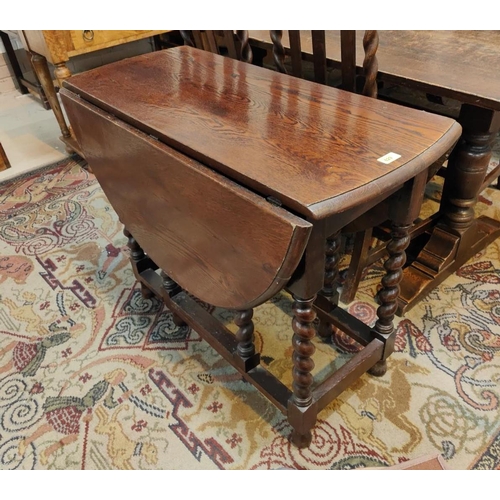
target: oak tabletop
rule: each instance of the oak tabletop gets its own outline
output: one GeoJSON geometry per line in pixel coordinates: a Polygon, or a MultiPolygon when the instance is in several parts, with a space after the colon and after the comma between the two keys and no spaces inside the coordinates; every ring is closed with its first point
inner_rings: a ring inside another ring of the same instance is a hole
{"type": "Polygon", "coordinates": [[[285,206],[311,218],[320,218],[351,208],[365,199],[371,199],[411,178],[448,150],[460,136],[460,126],[451,119],[342,91],[188,47],[177,47],[127,59],[74,76],[64,83],[65,87],[106,111],[264,196],[274,196],[285,206]],[[394,153],[387,164],[379,160],[390,153],[394,153]]]}

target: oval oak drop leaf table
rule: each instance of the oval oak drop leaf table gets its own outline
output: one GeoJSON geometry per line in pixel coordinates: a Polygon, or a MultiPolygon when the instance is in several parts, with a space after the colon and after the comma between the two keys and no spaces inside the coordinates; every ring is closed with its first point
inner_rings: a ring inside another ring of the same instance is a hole
{"type": "Polygon", "coordinates": [[[164,301],[179,323],[186,322],[287,416],[293,429],[291,441],[299,447],[309,446],[318,412],[365,372],[383,375],[394,344],[394,316],[410,226],[419,213],[428,168],[457,142],[461,129],[456,121],[323,86],[185,46],[135,57],[77,75],[65,81],[61,96],[76,138],[110,202],[126,228],[134,271],[145,293],[153,293],[164,301]],[[371,208],[386,203],[393,226],[375,325],[371,328],[338,307],[338,295],[330,290],[338,262],[338,241],[341,228],[371,208]],[[272,297],[284,288],[293,296],[293,383],[290,389],[262,366],[253,341],[252,309],[272,297]],[[316,315],[320,320],[319,335],[328,341],[334,324],[364,347],[347,362],[323,380],[315,382],[312,377],[316,315]],[[239,329],[235,335],[197,303],[193,297],[217,306],[237,310],[235,322],[239,329]]]}

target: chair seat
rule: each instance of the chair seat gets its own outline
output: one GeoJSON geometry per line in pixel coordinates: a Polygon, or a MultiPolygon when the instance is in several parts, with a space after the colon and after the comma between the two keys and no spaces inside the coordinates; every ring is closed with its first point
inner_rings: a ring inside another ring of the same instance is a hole
{"type": "Polygon", "coordinates": [[[350,209],[398,186],[426,168],[449,150],[460,136],[460,126],[449,118],[402,107],[278,73],[193,48],[184,46],[130,58],[71,77],[63,85],[91,103],[263,196],[275,197],[283,206],[311,219],[319,219],[350,209]],[[379,160],[390,153],[393,159],[387,163],[379,160]]]}

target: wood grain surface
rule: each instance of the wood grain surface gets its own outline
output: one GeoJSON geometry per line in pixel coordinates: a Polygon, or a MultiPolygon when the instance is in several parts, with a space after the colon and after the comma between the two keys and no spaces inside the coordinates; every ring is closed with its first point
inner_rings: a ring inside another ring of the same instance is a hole
{"type": "Polygon", "coordinates": [[[297,267],[305,248],[312,225],[267,201],[261,197],[241,187],[159,142],[95,108],[66,90],[62,90],[61,95],[75,134],[83,151],[111,204],[126,227],[151,259],[183,288],[202,300],[217,306],[244,310],[264,302],[284,287],[297,267]]]}
{"type": "Polygon", "coordinates": [[[72,91],[130,124],[264,196],[273,196],[289,208],[309,217],[318,219],[349,209],[375,197],[413,177],[445,153],[459,137],[461,127],[451,119],[410,109],[310,82],[185,46],[143,55],[114,63],[70,78],[64,85],[72,91]],[[390,151],[402,156],[389,164],[376,161],[390,151]]]}

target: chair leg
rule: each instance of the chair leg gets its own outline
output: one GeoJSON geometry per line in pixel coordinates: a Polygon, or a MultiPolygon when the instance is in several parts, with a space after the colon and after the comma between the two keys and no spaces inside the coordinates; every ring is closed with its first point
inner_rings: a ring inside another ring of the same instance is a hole
{"type": "Polygon", "coordinates": [[[361,280],[362,274],[367,265],[368,259],[368,255],[373,231],[371,228],[356,233],[353,250],[350,263],[348,269],[347,276],[342,289],[340,299],[343,303],[347,304],[353,301],[357,292],[361,280]]]}

